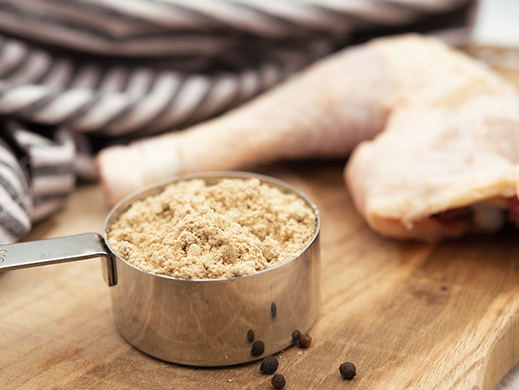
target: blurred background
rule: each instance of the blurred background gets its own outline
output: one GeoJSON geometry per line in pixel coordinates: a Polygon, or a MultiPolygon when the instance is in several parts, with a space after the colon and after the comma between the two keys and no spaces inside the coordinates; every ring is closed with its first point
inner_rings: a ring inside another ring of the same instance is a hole
{"type": "Polygon", "coordinates": [[[497,45],[515,47],[519,47],[519,1],[515,0],[480,0],[480,8],[472,38],[479,44],[492,45],[497,45]]]}

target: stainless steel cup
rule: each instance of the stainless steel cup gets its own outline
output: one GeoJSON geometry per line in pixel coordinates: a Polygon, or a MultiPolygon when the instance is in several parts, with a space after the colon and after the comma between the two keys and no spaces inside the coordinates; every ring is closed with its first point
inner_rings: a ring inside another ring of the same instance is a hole
{"type": "Polygon", "coordinates": [[[308,332],[317,319],[320,303],[320,265],[319,242],[320,218],[317,208],[309,198],[297,189],[281,181],[261,175],[238,172],[215,172],[181,176],[148,187],[127,197],[114,207],[105,220],[103,237],[96,233],[92,233],[0,246],[0,270],[13,269],[103,256],[104,276],[110,290],[116,325],[123,337],[136,348],[154,357],[176,363],[197,366],[220,366],[246,363],[280,351],[292,344],[291,334],[296,329],[303,333],[308,332]],[[250,178],[255,177],[263,182],[299,196],[314,210],[317,224],[314,236],[300,254],[274,267],[251,275],[226,279],[197,280],[189,279],[178,279],[145,272],[122,259],[111,248],[105,238],[111,224],[135,201],[160,192],[170,183],[199,177],[210,184],[226,177],[250,178]],[[265,351],[258,355],[252,354],[252,332],[256,341],[263,341],[265,351]]]}

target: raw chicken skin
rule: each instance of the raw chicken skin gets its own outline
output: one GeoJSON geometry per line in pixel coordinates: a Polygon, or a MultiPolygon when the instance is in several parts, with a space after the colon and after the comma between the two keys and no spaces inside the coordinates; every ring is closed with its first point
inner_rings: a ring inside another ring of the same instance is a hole
{"type": "MultiPolygon", "coordinates": [[[[345,177],[357,209],[372,229],[388,237],[434,242],[451,237],[456,237],[468,232],[495,231],[504,223],[506,205],[487,204],[494,199],[516,197],[519,180],[519,99],[515,89],[477,63],[462,55],[454,54],[439,61],[432,49],[429,60],[435,65],[425,72],[407,63],[409,75],[418,74],[417,78],[412,77],[401,93],[400,100],[391,114],[384,130],[375,140],[361,143],[353,152],[345,171],[345,177]],[[433,216],[446,211],[471,205],[471,215],[447,223],[433,216]]],[[[406,67],[396,58],[407,55],[397,50],[386,56],[389,67],[406,67]]]]}
{"type": "Polygon", "coordinates": [[[372,228],[384,235],[396,238],[415,239],[432,242],[449,237],[455,237],[470,231],[496,230],[484,222],[476,225],[473,220],[461,218],[453,222],[446,222],[429,217],[445,211],[474,204],[499,197],[508,198],[517,195],[519,180],[519,102],[518,98],[500,99],[480,96],[466,103],[462,109],[454,111],[442,108],[422,110],[415,108],[394,113],[385,131],[375,141],[362,143],[354,152],[347,167],[345,176],[357,208],[372,228]]]}
{"type": "Polygon", "coordinates": [[[516,198],[519,176],[519,97],[513,87],[475,60],[435,39],[414,35],[376,39],[364,45],[348,49],[324,59],[270,91],[226,114],[186,130],[103,150],[97,158],[102,185],[111,204],[146,184],[183,173],[236,168],[281,159],[346,156],[354,150],[345,169],[345,178],[356,207],[371,228],[385,236],[431,242],[473,231],[494,231],[503,224],[506,208],[494,200],[516,198]],[[447,222],[436,216],[449,210],[470,207],[466,217],[447,222]]]}

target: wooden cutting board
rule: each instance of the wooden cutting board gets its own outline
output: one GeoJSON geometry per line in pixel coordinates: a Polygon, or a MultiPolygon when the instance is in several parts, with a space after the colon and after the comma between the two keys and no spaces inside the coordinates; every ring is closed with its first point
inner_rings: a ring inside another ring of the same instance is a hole
{"type": "MultiPolygon", "coordinates": [[[[517,230],[508,229],[497,235],[469,237],[436,245],[397,242],[383,238],[369,230],[354,210],[342,179],[343,161],[318,162],[311,161],[258,167],[254,170],[290,182],[306,193],[316,203],[322,214],[321,248],[322,262],[322,307],[319,319],[310,332],[314,342],[308,350],[293,346],[278,354],[280,365],[278,371],[287,378],[286,389],[494,389],[499,381],[519,360],[519,247],[517,230]],[[358,374],[352,381],[343,380],[339,374],[339,364],[350,360],[357,366],[358,374]]],[[[270,377],[259,373],[259,362],[239,366],[208,369],[186,367],[160,361],[143,354],[126,343],[115,329],[108,289],[102,278],[100,260],[87,260],[78,262],[0,273],[0,381],[4,389],[271,389],[270,377]]],[[[101,232],[107,210],[100,189],[95,185],[79,187],[63,211],[37,226],[27,239],[33,239],[92,231],[101,232]]]]}
{"type": "MultiPolygon", "coordinates": [[[[519,360],[519,231],[511,228],[493,236],[472,236],[435,245],[397,242],[383,238],[370,231],[354,210],[342,178],[344,161],[315,162],[311,161],[258,167],[251,170],[280,178],[303,190],[317,204],[322,216],[321,245],[322,269],[321,277],[322,307],[318,321],[310,332],[314,342],[308,350],[293,346],[278,354],[279,370],[287,379],[286,389],[431,389],[493,390],[498,382],[519,360]],[[357,367],[357,376],[351,381],[343,380],[339,374],[339,364],[351,360],[357,367]]],[[[143,354],[125,342],[114,327],[108,288],[102,278],[100,261],[90,260],[0,273],[0,387],[7,389],[271,389],[270,377],[259,373],[259,362],[233,367],[206,369],[181,366],[160,361],[143,354]]],[[[28,240],[88,232],[101,232],[108,209],[97,184],[78,187],[62,212],[35,226],[28,240]]],[[[469,52],[488,60],[506,77],[519,86],[519,70],[501,66],[510,55],[494,48],[472,47],[469,52]]]]}

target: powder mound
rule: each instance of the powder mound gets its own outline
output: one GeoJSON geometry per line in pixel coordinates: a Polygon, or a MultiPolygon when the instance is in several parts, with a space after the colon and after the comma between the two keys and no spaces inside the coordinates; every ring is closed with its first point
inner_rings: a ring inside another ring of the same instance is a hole
{"type": "Polygon", "coordinates": [[[148,272],[179,278],[192,279],[219,279],[247,275],[272,267],[298,254],[314,236],[316,228],[316,214],[303,199],[292,193],[286,193],[255,178],[250,179],[226,178],[211,186],[199,178],[170,184],[161,193],[133,203],[110,227],[108,233],[108,242],[115,252],[132,264],[148,272]]]}

